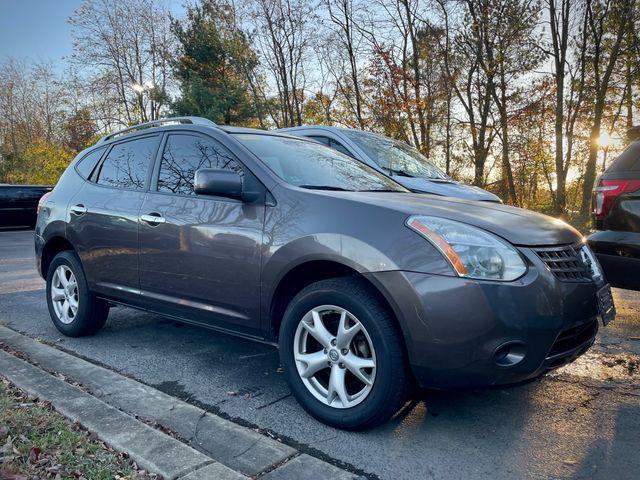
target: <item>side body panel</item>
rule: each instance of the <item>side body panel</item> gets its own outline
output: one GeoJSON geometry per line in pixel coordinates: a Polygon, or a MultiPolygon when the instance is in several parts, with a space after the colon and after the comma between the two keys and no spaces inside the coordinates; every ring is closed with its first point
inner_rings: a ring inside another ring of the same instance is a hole
{"type": "Polygon", "coordinates": [[[72,199],[70,207],[81,205],[87,209],[86,213],[80,215],[70,211],[68,215],[67,236],[76,249],[81,260],[91,288],[100,293],[109,294],[121,293],[127,296],[136,295],[139,289],[138,266],[138,219],[140,209],[145,192],[104,187],[87,182],[72,199]]]}
{"type": "Polygon", "coordinates": [[[179,307],[202,317],[205,322],[215,324],[221,322],[227,327],[243,328],[255,335],[259,327],[260,312],[259,305],[262,231],[265,207],[263,203],[249,204],[234,200],[165,194],[151,191],[145,198],[141,212],[159,214],[166,220],[164,224],[152,225],[140,223],[140,265],[141,287],[143,297],[161,302],[169,308],[179,307]]]}

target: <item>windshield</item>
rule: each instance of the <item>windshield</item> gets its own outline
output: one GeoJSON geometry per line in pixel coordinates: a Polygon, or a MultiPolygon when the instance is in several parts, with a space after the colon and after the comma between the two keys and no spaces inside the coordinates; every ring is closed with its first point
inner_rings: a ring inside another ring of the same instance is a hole
{"type": "Polygon", "coordinates": [[[350,130],[342,130],[344,134],[355,143],[378,165],[390,174],[411,177],[423,177],[434,179],[450,180],[450,178],[416,149],[402,142],[392,140],[383,136],[366,132],[350,130]]]}
{"type": "Polygon", "coordinates": [[[290,184],[304,188],[353,191],[387,191],[408,192],[402,186],[360,162],[350,157],[318,143],[300,139],[289,138],[272,135],[243,133],[235,134],[235,138],[249,149],[277,175],[290,184]]]}

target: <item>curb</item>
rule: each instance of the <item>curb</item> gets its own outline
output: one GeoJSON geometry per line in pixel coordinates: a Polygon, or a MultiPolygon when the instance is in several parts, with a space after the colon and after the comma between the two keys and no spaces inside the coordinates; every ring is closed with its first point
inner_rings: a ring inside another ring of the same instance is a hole
{"type": "Polygon", "coordinates": [[[56,410],[94,432],[105,442],[120,450],[129,453],[140,465],[169,479],[184,478],[189,480],[214,478],[229,479],[265,477],[270,480],[314,477],[318,480],[327,479],[344,480],[358,478],[354,474],[309,455],[303,454],[291,447],[246,427],[241,426],[127,377],[79,358],[0,325],[0,343],[24,354],[33,365],[0,350],[0,373],[17,386],[44,399],[51,400],[56,410]],[[130,444],[128,438],[101,421],[109,422],[116,418],[134,428],[156,432],[152,440],[160,442],[162,437],[185,448],[184,455],[199,454],[192,458],[209,463],[191,464],[187,467],[161,463],[165,455],[170,458],[164,451],[150,451],[150,443],[146,441],[134,452],[135,443],[130,444]],[[136,418],[164,427],[185,443],[149,426],[136,418]],[[46,372],[59,373],[82,386],[82,390],[46,372]],[[84,406],[77,408],[75,398],[81,398],[78,402],[84,406]],[[10,373],[19,369],[20,374],[10,373]]]}
{"type": "Polygon", "coordinates": [[[220,464],[213,465],[213,460],[203,454],[171,437],[156,430],[108,405],[77,388],[0,349],[0,367],[3,376],[16,386],[34,396],[50,401],[56,410],[71,420],[79,423],[89,430],[96,433],[99,438],[117,450],[126,452],[143,468],[156,473],[168,480],[174,480],[206,467],[216,468],[222,478],[242,478],[241,476],[220,464]]]}

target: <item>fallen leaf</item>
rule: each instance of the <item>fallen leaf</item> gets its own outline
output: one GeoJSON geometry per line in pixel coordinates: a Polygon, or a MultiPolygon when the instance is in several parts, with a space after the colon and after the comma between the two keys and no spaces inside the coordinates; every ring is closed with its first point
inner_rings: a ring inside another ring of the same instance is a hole
{"type": "Polygon", "coordinates": [[[3,480],[28,480],[28,478],[24,475],[12,471],[4,470],[0,470],[0,478],[3,480]]]}
{"type": "Polygon", "coordinates": [[[31,463],[36,463],[38,459],[38,457],[41,451],[40,448],[36,447],[32,447],[29,452],[29,456],[28,454],[30,464],[31,463]]]}

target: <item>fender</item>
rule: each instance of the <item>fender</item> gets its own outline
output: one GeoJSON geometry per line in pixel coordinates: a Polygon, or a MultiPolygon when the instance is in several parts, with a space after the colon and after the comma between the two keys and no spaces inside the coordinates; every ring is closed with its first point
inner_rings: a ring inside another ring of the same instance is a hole
{"type": "Polygon", "coordinates": [[[342,234],[322,233],[313,234],[298,238],[280,247],[263,261],[261,284],[265,287],[261,293],[261,308],[263,320],[263,327],[267,328],[268,314],[270,307],[278,286],[284,277],[290,272],[302,264],[314,261],[328,261],[343,265],[363,274],[370,272],[388,271],[399,270],[398,265],[391,259],[379,250],[357,238],[342,234]]]}

